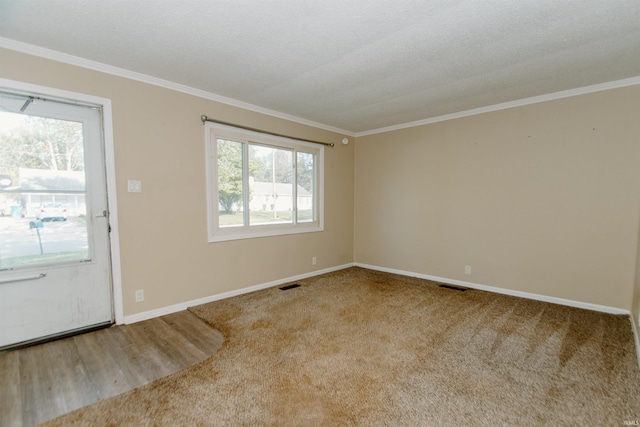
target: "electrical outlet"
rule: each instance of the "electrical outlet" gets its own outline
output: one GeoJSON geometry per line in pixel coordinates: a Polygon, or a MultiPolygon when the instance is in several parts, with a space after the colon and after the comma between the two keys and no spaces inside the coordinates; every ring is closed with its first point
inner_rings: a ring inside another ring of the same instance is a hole
{"type": "Polygon", "coordinates": [[[311,261],[312,265],[316,265],[317,263],[317,259],[314,255],[314,257],[312,257],[311,261]]]}
{"type": "Polygon", "coordinates": [[[471,266],[469,265],[465,265],[465,274],[470,275],[471,273],[471,266]]]}
{"type": "Polygon", "coordinates": [[[128,192],[133,193],[141,193],[142,191],[142,182],[138,180],[128,180],[127,185],[128,192]]]}
{"type": "Polygon", "coordinates": [[[136,290],[135,293],[135,301],[138,302],[143,302],[144,300],[144,290],[136,290]]]}

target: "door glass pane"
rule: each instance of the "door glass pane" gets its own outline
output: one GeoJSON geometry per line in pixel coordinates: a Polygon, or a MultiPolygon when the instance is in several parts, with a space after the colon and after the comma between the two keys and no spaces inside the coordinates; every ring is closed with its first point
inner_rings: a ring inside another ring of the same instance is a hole
{"type": "Polygon", "coordinates": [[[40,265],[89,260],[89,252],[85,198],[86,189],[83,131],[83,123],[34,116],[12,112],[0,111],[0,270],[40,265]]]}
{"type": "Polygon", "coordinates": [[[218,165],[217,163],[218,186],[219,214],[219,227],[231,227],[244,225],[243,190],[243,143],[221,139],[217,139],[218,165]]]}
{"type": "Polygon", "coordinates": [[[297,157],[297,222],[312,222],[316,220],[315,215],[315,155],[310,153],[298,152],[297,157]]]}
{"type": "Polygon", "coordinates": [[[281,223],[292,223],[293,198],[293,153],[289,150],[257,145],[249,145],[249,178],[250,200],[250,225],[281,223]]]}

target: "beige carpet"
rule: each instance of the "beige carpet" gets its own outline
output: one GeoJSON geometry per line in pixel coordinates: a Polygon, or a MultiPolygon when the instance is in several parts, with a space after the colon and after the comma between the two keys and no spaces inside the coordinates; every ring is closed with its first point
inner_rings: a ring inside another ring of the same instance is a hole
{"type": "Polygon", "coordinates": [[[618,426],[640,420],[640,379],[629,318],[472,290],[463,292],[441,288],[433,282],[353,268],[297,282],[302,286],[284,291],[274,288],[192,308],[192,312],[218,328],[226,338],[222,348],[211,358],[195,366],[135,390],[79,410],[52,421],[49,425],[247,425],[297,426],[354,425],[428,425],[571,425],[618,426]]]}

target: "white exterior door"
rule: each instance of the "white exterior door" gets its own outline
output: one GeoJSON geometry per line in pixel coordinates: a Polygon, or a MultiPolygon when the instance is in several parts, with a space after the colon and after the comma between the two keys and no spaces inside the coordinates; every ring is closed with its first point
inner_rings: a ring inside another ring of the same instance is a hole
{"type": "Polygon", "coordinates": [[[109,230],[103,142],[102,111],[98,106],[81,105],[44,99],[40,97],[2,91],[0,95],[0,349],[11,347],[113,323],[114,317],[109,242],[109,230]]]}

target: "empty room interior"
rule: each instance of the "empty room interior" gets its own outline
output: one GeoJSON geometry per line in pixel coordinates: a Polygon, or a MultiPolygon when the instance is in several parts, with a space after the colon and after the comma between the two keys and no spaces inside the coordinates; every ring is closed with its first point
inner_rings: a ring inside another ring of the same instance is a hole
{"type": "Polygon", "coordinates": [[[636,0],[491,2],[445,1],[104,2],[0,0],[0,357],[1,425],[592,425],[637,425],[640,421],[640,4],[636,0]]]}

